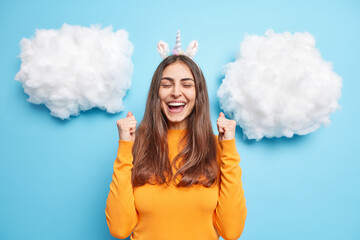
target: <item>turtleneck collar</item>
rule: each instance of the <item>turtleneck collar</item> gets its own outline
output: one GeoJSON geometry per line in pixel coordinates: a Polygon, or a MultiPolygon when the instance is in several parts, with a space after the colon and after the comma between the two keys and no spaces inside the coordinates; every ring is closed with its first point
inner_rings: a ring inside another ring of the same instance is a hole
{"type": "Polygon", "coordinates": [[[168,131],[187,131],[187,129],[168,129],[168,131]]]}
{"type": "Polygon", "coordinates": [[[168,129],[168,133],[167,131],[168,136],[174,137],[179,136],[177,137],[185,135],[187,131],[187,129],[168,129]]]}

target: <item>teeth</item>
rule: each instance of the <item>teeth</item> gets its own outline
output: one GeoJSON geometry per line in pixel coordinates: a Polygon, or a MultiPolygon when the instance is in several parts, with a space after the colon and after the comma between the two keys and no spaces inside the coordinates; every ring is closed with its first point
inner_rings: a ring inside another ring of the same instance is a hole
{"type": "Polygon", "coordinates": [[[168,103],[169,106],[180,106],[185,105],[185,103],[179,102],[171,102],[173,103],[168,103]]]}

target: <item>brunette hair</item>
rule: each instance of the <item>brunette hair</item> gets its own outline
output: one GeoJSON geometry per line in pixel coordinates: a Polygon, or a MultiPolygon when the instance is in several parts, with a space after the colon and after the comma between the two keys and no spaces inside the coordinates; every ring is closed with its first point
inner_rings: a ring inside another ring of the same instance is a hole
{"type": "Polygon", "coordinates": [[[174,182],[178,175],[182,176],[180,182],[175,185],[179,187],[189,187],[195,184],[200,184],[206,187],[210,187],[217,182],[219,175],[219,168],[217,160],[217,143],[212,128],[210,119],[208,94],[205,79],[201,70],[192,59],[184,55],[171,55],[163,60],[159,65],[154,73],[148,94],[144,116],[136,131],[136,136],[132,152],[133,156],[132,183],[133,187],[141,186],[147,183],[152,184],[168,184],[173,178],[174,182]],[[167,120],[161,109],[159,94],[159,90],[164,69],[169,65],[179,61],[187,65],[190,69],[193,75],[195,83],[196,95],[195,104],[193,110],[187,118],[187,130],[185,136],[181,141],[186,141],[185,146],[174,159],[171,166],[168,156],[167,132],[168,130],[167,120]],[[179,169],[176,166],[176,161],[181,160],[179,169]],[[172,168],[174,166],[177,172],[173,175],[172,168]]]}

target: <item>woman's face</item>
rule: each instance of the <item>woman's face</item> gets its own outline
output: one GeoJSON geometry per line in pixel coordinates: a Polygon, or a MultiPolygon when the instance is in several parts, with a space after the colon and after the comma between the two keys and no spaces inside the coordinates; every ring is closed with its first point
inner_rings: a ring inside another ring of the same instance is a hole
{"type": "Polygon", "coordinates": [[[169,65],[164,69],[159,90],[159,95],[161,103],[161,108],[163,113],[166,117],[168,121],[168,129],[183,129],[187,128],[187,118],[193,110],[195,103],[196,94],[195,83],[194,78],[191,71],[187,65],[182,62],[178,61],[169,65]]]}

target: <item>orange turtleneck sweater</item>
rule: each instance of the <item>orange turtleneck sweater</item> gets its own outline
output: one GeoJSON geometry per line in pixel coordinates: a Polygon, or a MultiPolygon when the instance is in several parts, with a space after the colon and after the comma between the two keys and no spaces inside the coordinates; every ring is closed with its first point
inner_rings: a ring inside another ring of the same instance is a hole
{"type": "MultiPolygon", "coordinates": [[[[236,149],[235,139],[218,141],[218,161],[221,172],[221,183],[209,188],[197,185],[187,188],[178,188],[172,183],[169,187],[165,184],[161,185],[146,184],[139,187],[133,188],[131,182],[131,173],[133,157],[132,152],[133,142],[119,140],[118,152],[114,165],[114,171],[105,211],[107,222],[110,232],[114,237],[123,239],[131,235],[131,240],[216,240],[220,236],[227,240],[238,239],[243,231],[247,212],[241,178],[240,157],[236,149]]],[[[180,152],[179,141],[187,130],[168,129],[168,136],[169,156],[170,162],[180,152]]]]}

